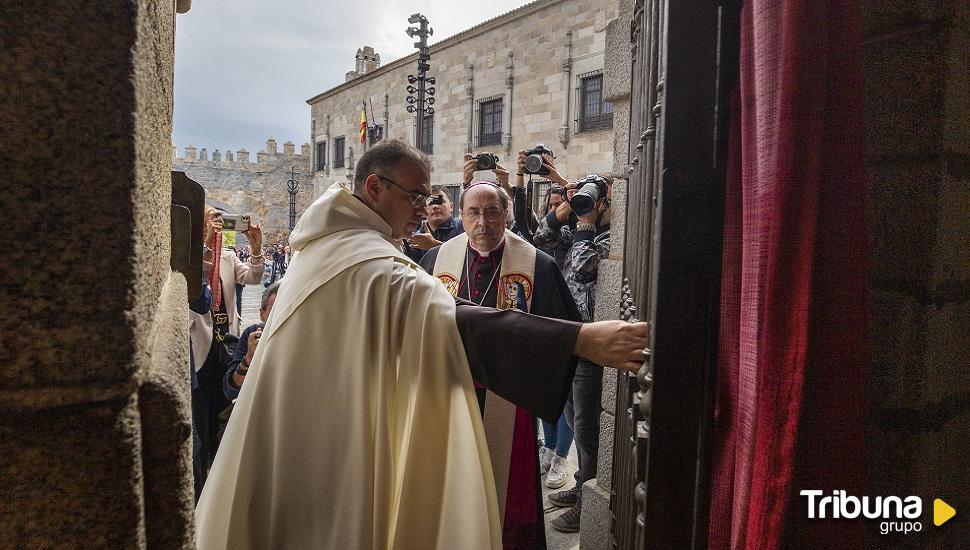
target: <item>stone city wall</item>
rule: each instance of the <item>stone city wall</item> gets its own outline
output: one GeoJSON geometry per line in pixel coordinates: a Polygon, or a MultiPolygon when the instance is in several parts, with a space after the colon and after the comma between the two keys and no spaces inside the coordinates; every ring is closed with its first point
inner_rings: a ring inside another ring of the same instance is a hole
{"type": "Polygon", "coordinates": [[[173,170],[185,171],[187,176],[201,184],[205,189],[208,203],[234,213],[249,213],[253,221],[261,226],[265,236],[264,243],[275,242],[282,235],[287,235],[289,218],[289,195],[286,188],[292,168],[298,174],[295,179],[300,182],[297,198],[297,218],[311,203],[314,195],[310,174],[310,145],[304,142],[298,153],[291,141],[283,144],[282,150],[278,150],[275,140],[270,138],[264,151],[257,152],[254,160],[245,149],[222,153],[217,149],[209,153],[206,148],[197,149],[191,145],[185,147],[183,156],[179,157],[174,145],[172,151],[173,170]]]}

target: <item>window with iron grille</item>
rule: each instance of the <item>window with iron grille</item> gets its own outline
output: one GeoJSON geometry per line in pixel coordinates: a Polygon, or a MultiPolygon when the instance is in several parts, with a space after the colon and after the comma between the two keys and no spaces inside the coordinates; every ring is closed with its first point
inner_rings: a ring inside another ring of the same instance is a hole
{"type": "Polygon", "coordinates": [[[613,122],[612,104],[603,100],[603,81],[602,72],[585,77],[580,79],[580,114],[578,131],[583,132],[612,128],[613,122]]]}
{"type": "Polygon", "coordinates": [[[372,145],[379,142],[383,139],[383,125],[374,125],[368,129],[368,134],[369,144],[372,145]]]}
{"type": "Polygon", "coordinates": [[[318,142],[316,145],[316,170],[321,171],[326,168],[327,142],[318,142]]]}
{"type": "Polygon", "coordinates": [[[503,103],[501,98],[493,100],[480,102],[479,109],[479,145],[481,146],[501,144],[503,103]]]}
{"type": "Polygon", "coordinates": [[[424,115],[423,130],[422,151],[429,155],[433,153],[433,129],[434,115],[424,115]]]}
{"type": "Polygon", "coordinates": [[[343,168],[345,165],[344,151],[345,137],[334,138],[334,147],[333,160],[332,164],[334,168],[343,168]]]}

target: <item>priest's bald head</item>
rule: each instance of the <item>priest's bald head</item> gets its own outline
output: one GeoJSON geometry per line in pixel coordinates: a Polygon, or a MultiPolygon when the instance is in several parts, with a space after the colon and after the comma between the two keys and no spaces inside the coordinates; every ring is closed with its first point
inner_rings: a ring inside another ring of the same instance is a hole
{"type": "Polygon", "coordinates": [[[460,195],[459,202],[463,226],[468,237],[470,245],[480,252],[488,252],[498,247],[504,237],[509,206],[509,197],[499,186],[491,182],[481,181],[472,184],[460,195]]]}
{"type": "Polygon", "coordinates": [[[354,194],[385,220],[391,228],[391,237],[401,239],[411,235],[427,214],[427,198],[431,194],[430,177],[430,159],[418,149],[399,140],[387,140],[373,147],[362,156],[357,165],[354,181],[354,194]]]}

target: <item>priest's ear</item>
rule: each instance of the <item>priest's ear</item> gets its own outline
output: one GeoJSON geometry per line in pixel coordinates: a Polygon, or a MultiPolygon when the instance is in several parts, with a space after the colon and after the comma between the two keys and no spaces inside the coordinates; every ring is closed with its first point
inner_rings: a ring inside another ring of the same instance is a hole
{"type": "Polygon", "coordinates": [[[378,198],[383,191],[384,184],[381,182],[381,178],[376,174],[369,174],[363,183],[363,188],[360,194],[362,199],[372,204],[377,201],[378,198]]]}

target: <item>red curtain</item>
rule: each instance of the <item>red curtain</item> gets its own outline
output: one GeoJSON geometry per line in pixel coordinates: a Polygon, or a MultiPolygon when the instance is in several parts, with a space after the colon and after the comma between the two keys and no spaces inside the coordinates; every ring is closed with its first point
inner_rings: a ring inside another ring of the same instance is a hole
{"type": "Polygon", "coordinates": [[[709,534],[711,549],[830,548],[863,546],[865,520],[809,521],[802,489],[843,490],[862,496],[866,489],[865,441],[867,369],[868,254],[860,35],[858,5],[848,0],[758,0],[746,2],[742,9],[739,89],[735,92],[726,195],[720,343],[715,420],[715,449],[709,534]]]}

